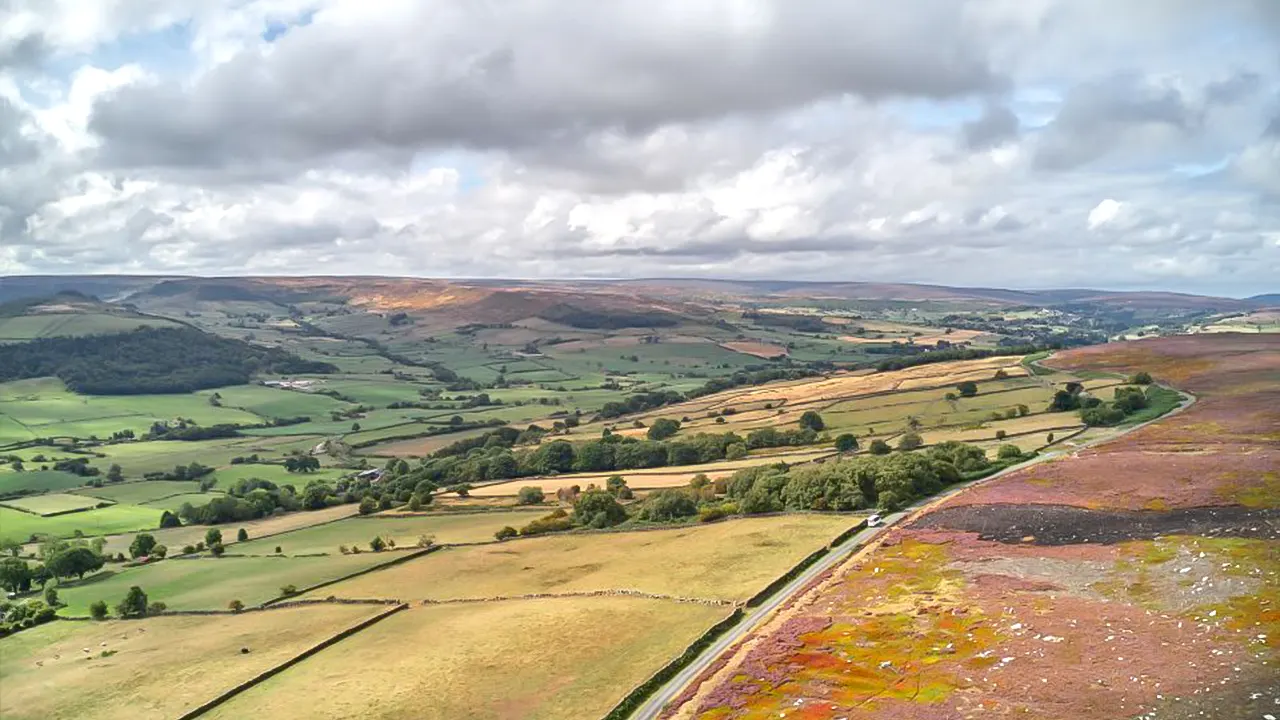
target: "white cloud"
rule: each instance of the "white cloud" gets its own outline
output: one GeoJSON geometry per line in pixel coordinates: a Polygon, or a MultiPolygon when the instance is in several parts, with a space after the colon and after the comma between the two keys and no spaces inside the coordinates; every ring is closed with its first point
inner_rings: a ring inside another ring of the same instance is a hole
{"type": "Polygon", "coordinates": [[[464,276],[689,275],[930,281],[956,284],[1142,286],[1211,292],[1260,292],[1274,285],[1280,224],[1280,146],[1268,130],[1280,77],[1280,18],[1267,0],[1226,0],[1211,7],[1214,28],[1235,28],[1241,40],[1226,48],[1208,28],[1209,6],[1194,0],[913,0],[887,5],[869,0],[726,0],[705,3],[562,0],[514,6],[396,0],[371,6],[354,0],[0,1],[0,124],[0,272],[379,273],[464,276]],[[890,112],[887,99],[909,100],[919,113],[890,112]],[[1226,170],[1193,174],[1174,172],[1191,166],[1226,170]]]}

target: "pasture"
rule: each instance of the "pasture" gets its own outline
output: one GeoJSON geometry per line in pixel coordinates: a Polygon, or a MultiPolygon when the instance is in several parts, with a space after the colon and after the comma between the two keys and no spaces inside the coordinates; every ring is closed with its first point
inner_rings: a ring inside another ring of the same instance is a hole
{"type": "Polygon", "coordinates": [[[40,495],[29,496],[0,502],[3,506],[42,516],[71,512],[93,508],[100,504],[106,504],[106,501],[74,494],[60,493],[49,493],[40,495]]]}
{"type": "Polygon", "coordinates": [[[14,720],[169,720],[385,608],[379,606],[317,605],[212,617],[165,616],[136,620],[87,623],[54,621],[22,632],[0,642],[0,716],[14,720]]]}
{"type": "Polygon", "coordinates": [[[70,473],[50,470],[46,471],[34,470],[26,470],[19,473],[5,466],[0,468],[0,495],[11,495],[16,494],[67,490],[82,487],[86,479],[70,473]]]}
{"type": "Polygon", "coordinates": [[[325,718],[414,718],[418,720],[455,720],[459,718],[519,718],[523,720],[602,717],[622,697],[729,612],[728,608],[641,598],[595,597],[548,599],[418,607],[397,613],[236,697],[205,716],[211,720],[268,717],[278,720],[325,718]]]}
{"type": "Polygon", "coordinates": [[[428,455],[448,445],[461,440],[479,436],[487,432],[491,432],[493,428],[478,428],[461,432],[389,442],[362,449],[361,454],[394,457],[420,457],[428,455]]]}
{"type": "Polygon", "coordinates": [[[250,607],[281,596],[280,587],[290,584],[302,588],[339,577],[402,557],[400,552],[369,553],[316,557],[226,557],[173,558],[138,567],[107,569],[83,580],[58,585],[59,599],[67,605],[58,612],[71,616],[85,616],[92,601],[103,600],[112,606],[123,598],[131,586],[141,586],[151,601],[162,601],[172,610],[225,610],[229,602],[237,599],[250,607]]]}
{"type": "MultiPolygon", "coordinates": [[[[224,543],[229,549],[235,544],[236,530],[245,528],[251,539],[290,531],[355,515],[359,508],[354,504],[346,504],[313,511],[296,512],[249,521],[221,526],[224,536],[224,543]]],[[[204,540],[208,526],[198,525],[188,525],[183,527],[152,530],[146,530],[161,543],[176,552],[186,545],[193,545],[204,540]]],[[[129,545],[136,533],[106,535],[107,544],[104,550],[111,553],[123,552],[127,554],[129,545]]]]}
{"type": "Polygon", "coordinates": [[[524,538],[504,542],[445,549],[409,562],[319,589],[310,597],[369,598],[394,598],[404,600],[442,600],[544,593],[627,589],[660,594],[726,600],[745,600],[806,556],[858,522],[854,516],[806,514],[737,519],[705,525],[682,526],[648,531],[585,533],[524,538]]]}
{"type": "Polygon", "coordinates": [[[81,395],[68,391],[60,380],[52,377],[0,384],[0,416],[5,416],[25,427],[33,437],[108,437],[116,431],[131,430],[140,435],[148,430],[154,422],[174,420],[179,417],[189,418],[202,425],[225,424],[256,424],[262,421],[258,416],[232,408],[212,406],[189,395],[180,394],[162,395],[102,396],[81,395]]]}
{"type": "Polygon", "coordinates": [[[101,487],[85,487],[77,490],[75,494],[108,500],[118,503],[131,504],[140,504],[179,494],[198,492],[199,482],[175,481],[139,481],[105,485],[101,487]]]}
{"type": "Polygon", "coordinates": [[[96,335],[126,332],[141,327],[172,327],[176,324],[165,319],[121,314],[82,312],[37,312],[32,314],[4,317],[0,317],[0,342],[20,342],[50,337],[96,335]]]}
{"type": "Polygon", "coordinates": [[[334,481],[353,471],[334,468],[322,468],[317,471],[306,473],[289,473],[281,464],[245,463],[216,468],[213,476],[216,480],[216,487],[223,489],[229,488],[238,480],[255,478],[269,481],[279,485],[292,484],[300,488],[311,480],[334,481]]]}
{"type": "Polygon", "coordinates": [[[222,406],[244,410],[264,418],[285,418],[303,416],[318,418],[327,416],[330,412],[351,407],[347,403],[322,394],[258,385],[242,385],[203,391],[195,395],[206,403],[215,393],[219,395],[222,406]]]}
{"type": "Polygon", "coordinates": [[[277,546],[287,555],[322,553],[339,554],[339,546],[359,546],[363,551],[375,536],[394,540],[398,547],[413,547],[424,534],[438,544],[486,542],[493,540],[495,532],[505,526],[519,527],[547,513],[547,507],[532,510],[495,511],[468,513],[443,513],[427,516],[404,515],[391,511],[369,516],[355,517],[237,544],[229,551],[238,554],[271,554],[277,546]]]}
{"type": "Polygon", "coordinates": [[[67,539],[81,533],[86,536],[103,535],[153,529],[158,527],[161,510],[133,505],[113,505],[108,507],[49,517],[42,517],[0,506],[0,539],[26,542],[33,536],[42,535],[67,539]]]}
{"type": "Polygon", "coordinates": [[[200,506],[222,495],[221,493],[206,493],[192,492],[160,498],[143,503],[144,507],[166,510],[176,513],[185,504],[190,504],[194,506],[200,506]]]}

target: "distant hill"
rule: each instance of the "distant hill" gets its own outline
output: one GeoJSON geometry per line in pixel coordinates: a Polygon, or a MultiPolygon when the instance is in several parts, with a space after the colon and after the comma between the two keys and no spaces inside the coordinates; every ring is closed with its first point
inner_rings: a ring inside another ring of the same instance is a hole
{"type": "Polygon", "coordinates": [[[1253,296],[1246,299],[1260,307],[1280,307],[1280,293],[1272,293],[1253,296]]]}
{"type": "Polygon", "coordinates": [[[0,304],[0,343],[20,342],[49,337],[75,337],[123,332],[141,327],[180,327],[179,323],[169,319],[143,314],[125,305],[107,303],[75,291],[65,291],[52,296],[14,300],[0,304]]]}

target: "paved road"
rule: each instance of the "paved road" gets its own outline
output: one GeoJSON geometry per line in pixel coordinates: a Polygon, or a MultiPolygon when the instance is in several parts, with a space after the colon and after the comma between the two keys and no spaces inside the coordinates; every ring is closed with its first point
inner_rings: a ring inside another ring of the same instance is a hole
{"type": "MultiPolygon", "coordinates": [[[[631,720],[655,720],[663,708],[730,647],[751,632],[768,616],[818,575],[846,558],[886,529],[897,524],[918,509],[938,502],[977,484],[988,482],[1018,470],[1080,450],[1087,444],[1047,452],[982,479],[954,485],[938,494],[921,500],[902,511],[885,515],[883,525],[864,529],[837,547],[747,615],[741,622],[706,649],[694,661],[662,687],[631,715],[631,720]]],[[[1196,401],[1196,396],[1179,389],[1184,396],[1183,402],[1176,408],[1156,419],[1123,429],[1089,444],[1107,441],[1183,411],[1196,401]]]]}

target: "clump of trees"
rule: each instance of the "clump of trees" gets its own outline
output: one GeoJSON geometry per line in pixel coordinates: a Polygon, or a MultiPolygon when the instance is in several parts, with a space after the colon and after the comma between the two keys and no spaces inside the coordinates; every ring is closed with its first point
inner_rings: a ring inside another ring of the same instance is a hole
{"type": "Polygon", "coordinates": [[[255,373],[293,374],[337,372],[337,368],[329,363],[304,360],[278,348],[270,348],[209,334],[193,328],[140,328],[129,332],[95,336],[46,338],[0,346],[0,382],[37,377],[57,376],[73,391],[87,394],[120,395],[163,393],[186,393],[203,389],[248,383],[255,373]]]}

